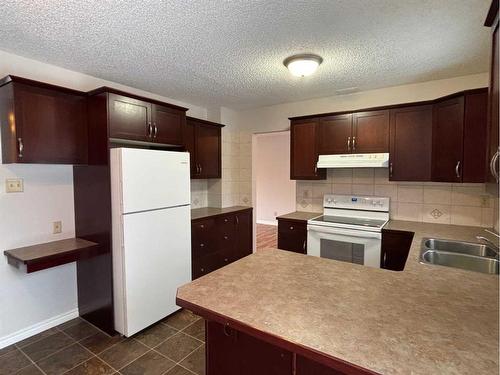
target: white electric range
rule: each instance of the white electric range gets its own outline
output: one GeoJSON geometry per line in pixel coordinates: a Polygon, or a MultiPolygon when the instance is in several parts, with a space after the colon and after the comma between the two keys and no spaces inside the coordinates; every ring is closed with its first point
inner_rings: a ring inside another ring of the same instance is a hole
{"type": "Polygon", "coordinates": [[[345,195],[324,195],[323,215],[309,220],[307,227],[307,254],[330,259],[360,264],[372,267],[380,268],[381,260],[381,230],[389,219],[390,198],[384,197],[353,196],[345,195]]]}

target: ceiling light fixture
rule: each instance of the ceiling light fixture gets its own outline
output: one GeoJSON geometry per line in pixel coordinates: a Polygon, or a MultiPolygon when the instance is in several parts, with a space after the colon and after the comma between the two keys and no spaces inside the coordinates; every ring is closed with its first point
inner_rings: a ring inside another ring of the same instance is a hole
{"type": "Polygon", "coordinates": [[[323,60],[320,56],[312,54],[301,54],[288,57],[282,63],[288,68],[292,75],[300,77],[308,76],[314,73],[323,60]]]}

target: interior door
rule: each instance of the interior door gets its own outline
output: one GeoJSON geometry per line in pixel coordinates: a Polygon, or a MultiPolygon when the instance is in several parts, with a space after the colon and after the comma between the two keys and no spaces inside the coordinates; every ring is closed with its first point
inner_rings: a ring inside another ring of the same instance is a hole
{"type": "Polygon", "coordinates": [[[464,97],[460,96],[435,103],[433,110],[433,128],[432,177],[432,181],[441,182],[462,182],[463,158],[463,134],[464,112],[464,97]]]}
{"type": "Polygon", "coordinates": [[[343,115],[338,115],[319,118],[318,152],[322,155],[325,154],[344,154],[352,152],[352,114],[347,114],[343,115]]]}
{"type": "Polygon", "coordinates": [[[154,104],[152,107],[153,111],[153,127],[154,125],[153,135],[154,141],[159,143],[180,146],[182,145],[182,129],[185,122],[185,113],[180,110],[154,104]]]}
{"type": "Polygon", "coordinates": [[[129,336],[160,320],[179,309],[176,303],[176,292],[178,287],[191,281],[191,263],[190,210],[189,206],[170,208],[123,215],[123,247],[124,285],[126,322],[124,335],[129,336]]]}
{"type": "Polygon", "coordinates": [[[382,153],[389,152],[389,128],[390,124],[389,119],[389,110],[384,110],[380,111],[373,111],[354,113],[353,116],[353,127],[351,144],[352,152],[355,153],[382,153]]]}
{"type": "Polygon", "coordinates": [[[151,105],[150,103],[120,95],[109,93],[109,130],[111,138],[115,138],[140,141],[152,141],[151,105]]]}
{"type": "Polygon", "coordinates": [[[216,126],[209,125],[201,123],[196,123],[194,140],[195,144],[195,152],[196,166],[198,170],[197,177],[200,178],[221,178],[221,128],[216,126]]]}
{"type": "Polygon", "coordinates": [[[422,106],[414,106],[399,108],[391,110],[390,119],[390,146],[389,177],[391,181],[430,181],[431,177],[432,130],[432,114],[433,110],[432,105],[426,105],[422,106]]]}

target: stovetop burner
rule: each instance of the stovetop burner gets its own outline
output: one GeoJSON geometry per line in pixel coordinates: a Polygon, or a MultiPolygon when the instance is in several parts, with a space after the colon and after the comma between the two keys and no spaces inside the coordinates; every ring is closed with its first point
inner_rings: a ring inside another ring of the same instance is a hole
{"type": "Polygon", "coordinates": [[[373,228],[382,228],[385,224],[387,220],[354,217],[332,216],[323,215],[323,216],[318,217],[310,220],[310,223],[321,224],[343,224],[357,226],[373,228]]]}

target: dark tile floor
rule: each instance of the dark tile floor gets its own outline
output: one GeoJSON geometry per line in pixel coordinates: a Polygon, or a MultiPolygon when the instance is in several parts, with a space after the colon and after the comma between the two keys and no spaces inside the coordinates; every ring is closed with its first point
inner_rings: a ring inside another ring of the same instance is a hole
{"type": "Polygon", "coordinates": [[[90,324],[79,318],[70,321],[0,350],[0,375],[57,375],[61,374],[72,375],[104,375],[111,374],[134,375],[205,375],[205,333],[204,322],[201,318],[186,310],[182,310],[130,338],[123,338],[118,335],[111,337],[90,324]]]}

